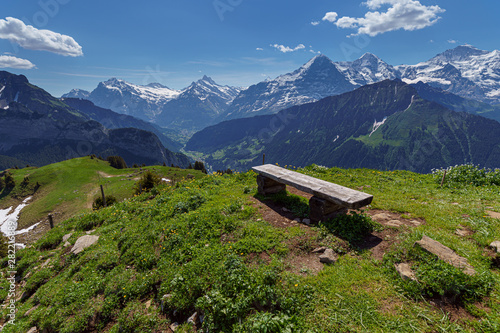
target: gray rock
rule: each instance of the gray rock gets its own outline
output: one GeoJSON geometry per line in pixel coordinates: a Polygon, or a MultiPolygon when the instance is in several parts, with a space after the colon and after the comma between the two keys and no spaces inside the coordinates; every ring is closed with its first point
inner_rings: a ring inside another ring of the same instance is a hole
{"type": "Polygon", "coordinates": [[[299,218],[295,218],[294,221],[298,223],[301,223],[301,219],[299,218]]]}
{"type": "Polygon", "coordinates": [[[77,239],[77,240],[75,244],[71,250],[72,253],[76,255],[83,251],[85,249],[97,242],[99,238],[99,236],[91,235],[86,235],[77,239]]]}
{"type": "Polygon", "coordinates": [[[170,325],[170,329],[174,332],[178,329],[179,325],[177,322],[175,322],[170,325]]]}
{"type": "Polygon", "coordinates": [[[421,225],[421,222],[420,222],[416,220],[410,220],[409,223],[416,227],[421,225]]]}
{"type": "Polygon", "coordinates": [[[63,245],[65,247],[71,246],[71,242],[70,244],[67,240],[63,245]]]}
{"type": "Polygon", "coordinates": [[[335,252],[331,249],[326,249],[323,254],[322,253],[319,257],[321,263],[328,264],[334,264],[337,260],[338,258],[335,252]]]}
{"type": "Polygon", "coordinates": [[[389,214],[385,213],[380,213],[375,215],[374,216],[373,214],[372,219],[380,222],[382,220],[391,220],[392,218],[389,214]]]}
{"type": "Polygon", "coordinates": [[[398,220],[391,220],[387,222],[386,221],[385,225],[391,227],[400,227],[402,224],[403,223],[398,220]]]}
{"type": "Polygon", "coordinates": [[[464,237],[468,236],[468,231],[466,230],[461,229],[457,229],[455,232],[455,234],[459,236],[464,237]]]}
{"type": "Polygon", "coordinates": [[[313,250],[312,253],[324,253],[327,248],[328,247],[321,246],[323,247],[319,247],[313,250]]]}
{"type": "Polygon", "coordinates": [[[35,326],[31,328],[27,333],[37,333],[39,332],[36,326],[35,326]]]}
{"type": "Polygon", "coordinates": [[[429,237],[424,235],[422,239],[414,244],[419,246],[426,251],[431,253],[435,255],[440,259],[452,265],[453,266],[463,270],[463,272],[469,275],[473,275],[476,273],[473,267],[468,263],[467,259],[464,258],[456,254],[453,250],[434,240],[429,237]]]}
{"type": "Polygon", "coordinates": [[[495,241],[491,243],[490,246],[492,248],[498,253],[500,253],[500,241],[495,241]]]}
{"type": "Polygon", "coordinates": [[[95,229],[89,231],[87,231],[86,234],[89,235],[93,233],[94,231],[95,233],[95,229]]]}
{"type": "Polygon", "coordinates": [[[192,316],[187,319],[187,323],[191,324],[195,326],[197,325],[198,319],[198,314],[196,311],[192,316]]]}
{"type": "Polygon", "coordinates": [[[306,218],[302,220],[302,224],[303,223],[307,225],[309,225],[311,222],[311,220],[306,218]]]}
{"type": "Polygon", "coordinates": [[[401,263],[395,265],[396,270],[399,274],[403,280],[411,280],[416,281],[416,278],[414,273],[411,269],[409,265],[406,263],[401,263]]]}
{"type": "Polygon", "coordinates": [[[70,237],[71,237],[73,233],[69,233],[69,234],[64,235],[62,239],[63,242],[67,242],[70,237]]]}

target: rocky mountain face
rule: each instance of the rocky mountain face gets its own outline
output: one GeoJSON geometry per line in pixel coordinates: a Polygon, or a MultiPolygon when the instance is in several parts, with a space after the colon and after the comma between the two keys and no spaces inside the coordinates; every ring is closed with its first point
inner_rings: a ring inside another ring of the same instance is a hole
{"type": "Polygon", "coordinates": [[[198,130],[212,124],[228,107],[241,90],[233,87],[217,85],[211,78],[204,76],[203,78],[193,83],[188,87],[182,91],[178,97],[165,104],[161,112],[155,119],[155,123],[161,126],[178,129],[193,129],[198,130]]]}
{"type": "MultiPolygon", "coordinates": [[[[334,62],[324,55],[318,55],[295,71],[251,86],[243,90],[236,88],[218,85],[209,78],[205,77],[179,92],[157,84],[145,86],[134,85],[121,80],[113,79],[101,83],[88,97],[94,104],[121,113],[133,115],[144,120],[155,122],[162,127],[177,129],[198,130],[210,125],[229,119],[244,118],[258,115],[273,114],[289,107],[317,101],[323,98],[348,92],[365,85],[387,80],[400,79],[407,83],[416,84],[420,82],[470,100],[475,100],[492,105],[500,104],[500,51],[482,51],[467,44],[437,55],[428,61],[413,65],[391,66],[373,54],[367,53],[355,61],[349,62],[334,62]]],[[[472,112],[488,116],[494,115],[488,112],[489,106],[477,103],[476,108],[480,106],[486,108],[472,112]]]]}
{"type": "Polygon", "coordinates": [[[442,53],[425,62],[420,63],[416,65],[402,65],[396,67],[400,73],[400,77],[407,83],[415,83],[421,81],[468,99],[473,99],[493,104],[500,104],[500,51],[496,50],[491,52],[478,49],[469,45],[463,45],[442,53]]]}
{"type": "Polygon", "coordinates": [[[43,165],[71,158],[92,154],[101,155],[105,157],[111,155],[122,155],[128,164],[141,163],[152,164],[163,163],[187,166],[189,162],[188,158],[181,154],[175,154],[165,149],[156,135],[148,131],[133,128],[109,129],[85,114],[69,106],[62,101],[53,97],[43,90],[29,83],[26,77],[16,75],[6,72],[0,72],[0,165],[3,159],[9,161],[13,159],[32,165],[43,165]]]}
{"type": "Polygon", "coordinates": [[[90,100],[97,106],[123,114],[130,115],[140,119],[155,123],[165,128],[179,129],[198,130],[208,125],[213,124],[213,120],[226,110],[232,101],[240,91],[240,88],[218,85],[210,77],[204,76],[203,78],[193,83],[188,87],[182,90],[174,90],[157,83],[153,83],[145,86],[137,85],[116,78],[100,83],[87,97],[76,89],[62,97],[65,98],[82,98],[90,100]]]}
{"type": "Polygon", "coordinates": [[[99,83],[98,87],[91,92],[88,99],[98,106],[104,108],[120,113],[133,116],[148,121],[153,121],[158,114],[160,114],[164,105],[178,96],[181,92],[156,83],[151,84],[144,86],[132,84],[123,80],[113,78],[107,81],[99,83]]]}
{"type": "Polygon", "coordinates": [[[221,120],[255,116],[265,114],[272,114],[288,107],[316,101],[322,98],[354,90],[359,87],[389,79],[401,79],[408,83],[415,83],[422,82],[464,98],[476,100],[492,104],[500,104],[500,51],[483,51],[468,45],[464,45],[440,54],[428,61],[415,65],[404,65],[393,67],[371,53],[367,53],[355,61],[349,62],[334,62],[322,55],[315,57],[295,72],[283,75],[275,79],[256,84],[243,91],[235,99],[221,120]]]}
{"type": "Polygon", "coordinates": [[[234,100],[226,112],[222,119],[229,119],[242,118],[265,114],[272,114],[289,107],[315,101],[328,96],[340,94],[354,89],[357,86],[343,74],[336,65],[327,57],[323,55],[319,55],[310,60],[310,61],[294,72],[280,76],[275,79],[258,83],[241,92],[234,100]]]}
{"type": "Polygon", "coordinates": [[[68,93],[63,95],[61,98],[68,98],[85,99],[89,99],[90,93],[90,92],[85,90],[79,89],[73,89],[68,93]]]}
{"type": "Polygon", "coordinates": [[[254,165],[261,163],[262,153],[266,153],[266,162],[304,166],[314,163],[329,166],[336,166],[349,168],[402,169],[428,173],[433,168],[465,163],[479,164],[486,167],[498,167],[500,163],[500,122],[462,112],[452,111],[437,103],[423,99],[415,88],[399,80],[385,80],[378,83],[367,85],[350,92],[325,98],[319,101],[285,109],[276,114],[227,121],[207,128],[195,134],[187,144],[186,149],[204,153],[207,161],[214,169],[231,167],[240,170],[245,170],[254,165]]]}

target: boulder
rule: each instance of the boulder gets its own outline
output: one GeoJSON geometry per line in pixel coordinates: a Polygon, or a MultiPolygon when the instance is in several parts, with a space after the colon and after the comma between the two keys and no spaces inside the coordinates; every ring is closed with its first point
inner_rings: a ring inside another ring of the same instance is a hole
{"type": "Polygon", "coordinates": [[[414,273],[411,269],[409,265],[406,263],[401,263],[395,265],[396,270],[399,274],[403,280],[410,280],[415,281],[417,280],[414,273]]]}
{"type": "Polygon", "coordinates": [[[337,255],[333,250],[328,248],[328,249],[325,250],[324,253],[319,256],[320,262],[326,264],[334,264],[337,260],[338,259],[337,255]]]}
{"type": "Polygon", "coordinates": [[[434,240],[429,237],[424,235],[420,241],[414,243],[419,246],[426,251],[435,255],[440,259],[455,267],[463,270],[463,272],[469,275],[473,275],[476,273],[473,267],[468,263],[467,259],[457,255],[454,251],[440,243],[434,240]]]}
{"type": "Polygon", "coordinates": [[[313,253],[324,253],[327,248],[327,247],[322,246],[322,247],[315,248],[312,252],[313,253]]]}
{"type": "Polygon", "coordinates": [[[100,236],[90,235],[86,235],[77,239],[77,240],[71,251],[74,255],[78,254],[98,241],[99,237],[100,236]]]}

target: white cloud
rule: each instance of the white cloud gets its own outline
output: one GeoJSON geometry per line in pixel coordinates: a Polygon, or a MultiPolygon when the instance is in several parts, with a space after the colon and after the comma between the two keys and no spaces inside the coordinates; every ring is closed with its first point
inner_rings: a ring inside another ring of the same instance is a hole
{"type": "Polygon", "coordinates": [[[451,44],[455,44],[459,42],[456,40],[449,39],[451,40],[446,41],[451,44]]]}
{"type": "Polygon", "coordinates": [[[324,21],[328,21],[332,23],[335,22],[338,16],[339,15],[335,12],[327,12],[323,18],[322,20],[324,21]]]}
{"type": "Polygon", "coordinates": [[[15,57],[14,56],[0,55],[0,68],[5,68],[26,69],[30,69],[35,68],[35,65],[28,60],[15,57]]]}
{"type": "Polygon", "coordinates": [[[258,48],[260,47],[256,48],[257,51],[263,51],[263,48],[258,48]]]}
{"type": "Polygon", "coordinates": [[[302,44],[297,45],[295,48],[291,48],[287,46],[276,44],[271,44],[270,46],[275,48],[284,53],[297,51],[303,49],[305,49],[305,46],[302,44]]]}
{"type": "Polygon", "coordinates": [[[402,29],[409,31],[418,30],[432,25],[441,18],[437,15],[446,11],[437,5],[429,6],[422,5],[419,0],[368,0],[362,4],[367,6],[369,10],[364,17],[356,18],[346,16],[342,17],[337,20],[330,21],[327,16],[332,13],[327,13],[324,19],[334,23],[340,28],[357,29],[357,33],[353,35],[365,34],[373,36],[387,32],[402,29]],[[386,12],[376,11],[384,5],[388,5],[389,7],[386,12]]]}
{"type": "Polygon", "coordinates": [[[82,48],[72,37],[53,32],[49,30],[40,30],[32,26],[23,24],[25,23],[20,20],[12,17],[8,17],[5,19],[0,19],[0,39],[6,39],[21,46],[26,49],[52,52],[66,56],[70,56],[75,57],[83,55],[82,48]]]}
{"type": "Polygon", "coordinates": [[[313,21],[312,20],[311,25],[316,26],[320,24],[320,22],[318,21],[313,21]]]}

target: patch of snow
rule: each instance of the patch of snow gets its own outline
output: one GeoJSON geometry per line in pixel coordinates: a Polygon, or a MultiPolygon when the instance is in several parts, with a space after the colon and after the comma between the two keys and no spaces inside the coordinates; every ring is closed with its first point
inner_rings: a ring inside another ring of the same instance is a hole
{"type": "Polygon", "coordinates": [[[21,234],[26,233],[32,230],[36,227],[41,223],[41,221],[25,229],[20,230],[16,231],[15,235],[16,234],[17,235],[21,234]]]}
{"type": "Polygon", "coordinates": [[[19,95],[19,91],[18,91],[15,96],[14,101],[17,102],[18,102],[19,95]]]}
{"type": "Polygon", "coordinates": [[[378,122],[375,119],[374,123],[373,128],[370,134],[369,133],[370,138],[371,136],[378,128],[384,124],[387,119],[387,117],[384,117],[382,121],[378,122]]]}
{"type": "Polygon", "coordinates": [[[171,180],[166,178],[162,178],[162,181],[167,183],[171,182],[171,180]]]}
{"type": "Polygon", "coordinates": [[[339,135],[337,135],[335,139],[332,141],[335,142],[339,139],[339,135]]]}
{"type": "Polygon", "coordinates": [[[22,209],[28,205],[28,201],[33,197],[28,197],[19,205],[15,208],[13,212],[9,214],[12,209],[12,207],[2,210],[0,210],[0,229],[2,233],[6,235],[10,234],[17,229],[19,215],[22,209]]]}

